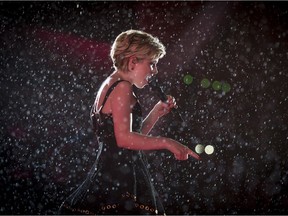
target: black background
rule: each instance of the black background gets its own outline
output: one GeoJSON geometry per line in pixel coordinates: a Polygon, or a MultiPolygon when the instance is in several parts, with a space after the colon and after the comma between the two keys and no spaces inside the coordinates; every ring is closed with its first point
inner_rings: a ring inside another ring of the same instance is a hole
{"type": "MultiPolygon", "coordinates": [[[[175,96],[185,123],[175,114],[170,114],[158,122],[152,134],[170,137],[183,142],[194,150],[197,144],[214,146],[215,150],[211,155],[201,154],[202,160],[198,162],[191,158],[187,161],[178,162],[168,151],[146,152],[156,187],[161,195],[168,214],[288,214],[287,113],[287,107],[288,7],[287,2],[188,2],[166,1],[153,2],[145,1],[133,2],[0,2],[1,30],[1,65],[0,87],[1,125],[0,214],[57,214],[57,208],[75,187],[80,184],[93,162],[97,145],[93,137],[89,120],[89,112],[99,85],[113,70],[109,54],[110,47],[118,33],[130,29],[140,29],[157,36],[166,46],[167,54],[158,64],[159,75],[166,93],[175,96]],[[231,90],[227,92],[202,87],[200,82],[203,78],[230,84],[231,90]],[[185,75],[191,75],[194,79],[190,85],[185,82],[185,75]]],[[[139,93],[145,115],[158,100],[149,88],[145,87],[139,93]]]]}

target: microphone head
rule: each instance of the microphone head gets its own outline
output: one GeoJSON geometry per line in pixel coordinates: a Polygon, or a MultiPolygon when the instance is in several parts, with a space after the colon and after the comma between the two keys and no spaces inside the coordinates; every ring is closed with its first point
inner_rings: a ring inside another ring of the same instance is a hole
{"type": "Polygon", "coordinates": [[[156,89],[158,92],[158,88],[160,88],[159,85],[159,81],[156,76],[151,76],[148,80],[148,84],[154,92],[156,89]]]}
{"type": "Polygon", "coordinates": [[[149,86],[152,90],[153,91],[157,94],[161,101],[165,102],[167,100],[167,96],[166,95],[162,89],[159,84],[159,81],[156,76],[153,76],[149,78],[148,83],[149,86]]]}

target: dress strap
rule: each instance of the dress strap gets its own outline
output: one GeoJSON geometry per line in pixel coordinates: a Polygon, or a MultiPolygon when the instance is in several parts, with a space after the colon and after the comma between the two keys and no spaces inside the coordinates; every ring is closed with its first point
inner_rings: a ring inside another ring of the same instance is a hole
{"type": "Polygon", "coordinates": [[[115,82],[114,82],[107,91],[104,99],[100,109],[99,112],[99,114],[102,110],[102,109],[104,106],[109,96],[114,89],[120,82],[125,81],[126,80],[119,80],[115,82]]]}

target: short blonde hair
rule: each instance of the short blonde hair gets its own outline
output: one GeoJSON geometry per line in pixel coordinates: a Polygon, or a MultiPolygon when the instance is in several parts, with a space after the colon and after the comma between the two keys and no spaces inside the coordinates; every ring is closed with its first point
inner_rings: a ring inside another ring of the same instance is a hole
{"type": "Polygon", "coordinates": [[[124,32],[123,32],[117,36],[111,48],[110,55],[112,59],[114,68],[119,69],[124,71],[128,71],[128,66],[129,58],[134,55],[138,58],[143,58],[147,57],[153,60],[157,60],[163,57],[166,53],[164,45],[161,43],[157,37],[153,37],[152,35],[142,31],[136,30],[129,30],[124,32]]]}

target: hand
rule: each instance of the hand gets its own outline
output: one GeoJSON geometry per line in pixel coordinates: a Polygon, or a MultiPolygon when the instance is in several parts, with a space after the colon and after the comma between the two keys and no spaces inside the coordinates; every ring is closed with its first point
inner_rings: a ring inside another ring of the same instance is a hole
{"type": "Polygon", "coordinates": [[[189,155],[193,157],[198,160],[200,160],[200,159],[199,155],[198,155],[186,146],[176,141],[172,140],[170,140],[170,148],[168,148],[174,155],[177,160],[187,160],[189,156],[189,155]]]}
{"type": "Polygon", "coordinates": [[[168,98],[166,102],[159,101],[154,107],[154,111],[158,114],[157,115],[159,118],[169,113],[173,108],[177,108],[176,102],[174,97],[173,97],[169,95],[166,97],[168,98]]]}

